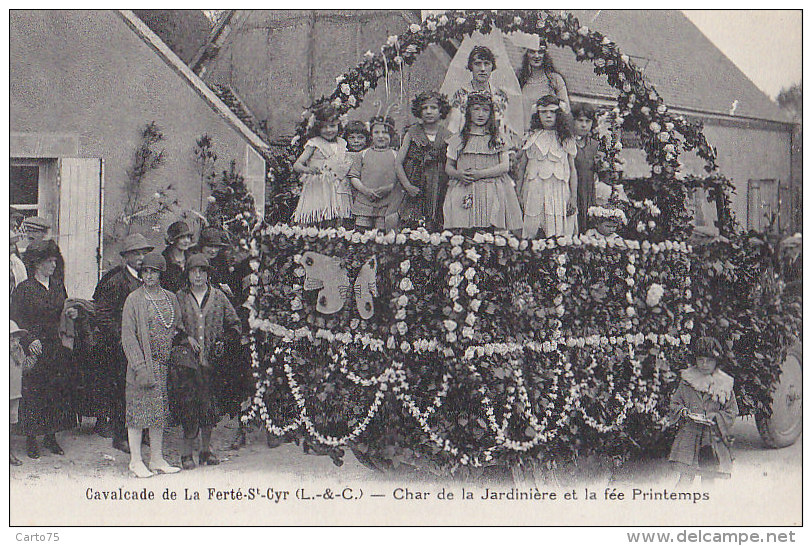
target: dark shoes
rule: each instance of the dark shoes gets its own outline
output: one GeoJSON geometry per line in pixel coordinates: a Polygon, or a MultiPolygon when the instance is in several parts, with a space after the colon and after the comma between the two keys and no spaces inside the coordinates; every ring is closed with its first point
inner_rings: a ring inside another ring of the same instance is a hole
{"type": "Polygon", "coordinates": [[[127,440],[117,439],[113,439],[112,446],[116,449],[125,453],[129,454],[130,450],[129,445],[127,440]]]}
{"type": "Polygon", "coordinates": [[[51,435],[44,436],[43,446],[49,449],[53,454],[58,455],[64,455],[64,451],[61,447],[57,442],[55,436],[51,435]]]}
{"type": "Polygon", "coordinates": [[[20,466],[24,463],[20,460],[12,453],[10,453],[10,465],[15,466],[20,466]]]}
{"type": "Polygon", "coordinates": [[[184,470],[191,470],[197,467],[191,455],[181,455],[181,465],[184,470]]]}
{"type": "Polygon", "coordinates": [[[98,435],[104,438],[112,438],[113,434],[112,427],[110,423],[107,419],[97,418],[96,424],[94,425],[93,432],[98,435]]]}
{"type": "Polygon", "coordinates": [[[144,430],[142,433],[142,445],[145,446],[150,446],[150,441],[149,434],[148,430],[144,430]]]}
{"type": "Polygon", "coordinates": [[[199,463],[201,466],[206,465],[212,466],[220,464],[219,459],[211,452],[203,452],[201,451],[199,455],[199,463]]]}
{"type": "Polygon", "coordinates": [[[245,430],[240,429],[238,432],[236,437],[230,446],[230,450],[238,450],[246,445],[247,442],[245,430]]]}
{"type": "Polygon", "coordinates": [[[26,440],[26,452],[28,457],[32,459],[36,459],[40,458],[40,453],[39,446],[35,437],[28,437],[26,440]]]}

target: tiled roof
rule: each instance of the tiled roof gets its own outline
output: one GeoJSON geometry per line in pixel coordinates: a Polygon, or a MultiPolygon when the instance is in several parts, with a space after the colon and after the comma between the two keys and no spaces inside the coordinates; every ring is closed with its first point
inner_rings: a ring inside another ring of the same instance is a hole
{"type": "MultiPolygon", "coordinates": [[[[581,24],[600,32],[618,44],[619,49],[630,56],[669,106],[709,113],[728,114],[736,100],[735,116],[785,122],[790,121],[785,113],[764,93],[693,24],[678,10],[572,10],[581,24]]],[[[590,64],[577,62],[571,51],[551,47],[551,53],[557,68],[565,77],[571,94],[612,98],[616,93],[603,79],[596,77],[590,64]]]]}

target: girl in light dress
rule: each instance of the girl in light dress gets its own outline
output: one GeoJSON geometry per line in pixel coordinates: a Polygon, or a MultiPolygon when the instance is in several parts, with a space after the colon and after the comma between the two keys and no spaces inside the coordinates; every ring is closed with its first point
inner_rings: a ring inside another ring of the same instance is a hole
{"type": "Polygon", "coordinates": [[[559,99],[551,94],[538,100],[531,124],[531,132],[526,138],[518,157],[518,170],[521,186],[519,191],[524,209],[522,236],[526,238],[568,236],[572,237],[577,231],[576,201],[578,180],[574,160],[577,150],[559,99]]]}
{"type": "Polygon", "coordinates": [[[445,96],[434,91],[420,93],[412,102],[412,112],[420,121],[409,128],[405,135],[398,156],[398,169],[420,192],[414,197],[407,195],[401,209],[401,218],[405,225],[412,227],[423,226],[432,231],[437,231],[442,228],[442,205],[447,185],[447,176],[445,172],[446,141],[450,134],[441,124],[449,112],[450,106],[445,96]]]}
{"type": "Polygon", "coordinates": [[[351,216],[351,188],[346,177],[349,167],[346,156],[348,143],[339,136],[340,129],[338,113],[331,105],[323,105],[314,112],[313,137],[308,140],[302,153],[293,166],[294,171],[301,174],[302,190],[293,217],[295,223],[306,225],[335,226],[351,216]]]}
{"type": "Polygon", "coordinates": [[[522,226],[522,215],[513,181],[508,174],[509,168],[509,157],[507,148],[500,134],[492,98],[489,93],[470,93],[467,98],[465,121],[462,132],[449,138],[447,152],[446,173],[451,177],[443,208],[445,229],[460,228],[471,228],[507,230],[519,230],[522,226]]]}
{"type": "Polygon", "coordinates": [[[374,228],[387,230],[398,229],[399,211],[403,198],[404,190],[414,197],[420,191],[401,175],[402,169],[398,170],[397,153],[392,147],[395,137],[394,121],[388,116],[376,116],[370,122],[372,146],[358,153],[349,170],[348,177],[355,192],[352,210],[356,227],[366,229],[374,228]]]}

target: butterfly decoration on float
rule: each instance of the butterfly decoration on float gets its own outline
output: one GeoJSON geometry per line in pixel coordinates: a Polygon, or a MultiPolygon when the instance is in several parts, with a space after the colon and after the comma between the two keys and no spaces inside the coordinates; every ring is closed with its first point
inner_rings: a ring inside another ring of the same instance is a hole
{"type": "Polygon", "coordinates": [[[350,293],[350,279],[347,270],[343,267],[340,259],[314,252],[303,252],[301,262],[305,276],[303,287],[306,291],[319,290],[316,302],[316,311],[323,314],[334,314],[342,310],[350,295],[354,295],[357,310],[362,319],[369,320],[374,314],[374,297],[378,297],[377,282],[377,259],[374,255],[368,259],[361,268],[353,284],[353,289],[350,293]]]}

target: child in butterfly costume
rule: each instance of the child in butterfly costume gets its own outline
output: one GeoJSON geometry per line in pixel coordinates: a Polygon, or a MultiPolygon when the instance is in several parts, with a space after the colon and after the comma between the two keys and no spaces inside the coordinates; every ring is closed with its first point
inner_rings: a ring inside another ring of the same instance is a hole
{"type": "Polygon", "coordinates": [[[348,143],[339,136],[340,127],[338,113],[328,104],[316,110],[313,115],[313,137],[308,140],[302,153],[293,166],[294,171],[301,174],[302,190],[293,217],[295,223],[307,225],[335,225],[351,215],[351,189],[346,177],[349,167],[346,156],[348,143]]]}

